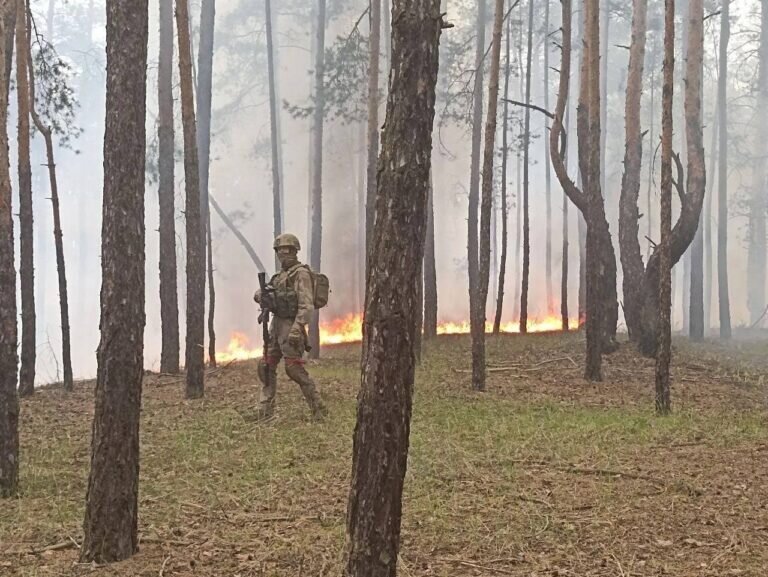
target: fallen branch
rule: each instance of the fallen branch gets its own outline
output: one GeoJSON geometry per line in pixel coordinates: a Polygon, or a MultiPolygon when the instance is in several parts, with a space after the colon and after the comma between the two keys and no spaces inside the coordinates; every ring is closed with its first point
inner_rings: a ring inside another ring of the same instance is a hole
{"type": "Polygon", "coordinates": [[[484,571],[498,574],[507,575],[515,575],[511,571],[504,569],[491,567],[482,565],[468,561],[457,559],[446,558],[442,560],[445,562],[451,563],[484,571]]]}

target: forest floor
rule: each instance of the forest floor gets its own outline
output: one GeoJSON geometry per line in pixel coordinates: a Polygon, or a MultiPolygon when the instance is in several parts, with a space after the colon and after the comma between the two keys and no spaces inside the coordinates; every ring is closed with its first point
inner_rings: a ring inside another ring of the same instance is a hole
{"type": "MultiPolygon", "coordinates": [[[[658,419],[653,413],[654,363],[639,357],[628,343],[605,361],[605,382],[593,385],[582,380],[583,336],[578,334],[490,337],[488,392],[470,392],[468,337],[445,337],[427,345],[417,377],[408,472],[406,480],[400,565],[400,576],[742,576],[765,577],[768,562],[768,340],[694,345],[677,340],[673,369],[673,416],[658,419]]],[[[184,401],[182,379],[150,374],[145,379],[141,429],[140,552],[128,561],[105,567],[77,564],[88,470],[94,383],[80,382],[72,395],[53,386],[22,402],[22,496],[0,505],[0,575],[21,576],[340,576],[359,370],[359,345],[327,349],[322,361],[309,365],[330,408],[330,417],[322,424],[311,422],[298,390],[280,371],[277,418],[263,425],[251,420],[258,397],[254,360],[210,371],[205,400],[184,401]]]]}

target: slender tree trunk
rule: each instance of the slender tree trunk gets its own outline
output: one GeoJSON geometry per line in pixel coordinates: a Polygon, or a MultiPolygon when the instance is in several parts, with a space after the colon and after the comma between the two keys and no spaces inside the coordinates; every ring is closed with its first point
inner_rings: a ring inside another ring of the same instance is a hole
{"type": "Polygon", "coordinates": [[[749,229],[747,292],[747,298],[751,324],[760,323],[766,310],[766,192],[766,162],[768,158],[768,125],[765,121],[768,113],[768,0],[761,0],[761,25],[759,55],[758,90],[756,101],[756,128],[755,157],[753,163],[753,179],[749,212],[749,229]]]}
{"type": "Polygon", "coordinates": [[[468,218],[468,264],[470,315],[470,329],[472,341],[472,355],[473,363],[472,385],[475,390],[481,390],[484,386],[484,368],[477,367],[475,359],[479,359],[482,335],[484,331],[484,313],[480,299],[479,239],[478,235],[480,190],[480,163],[482,136],[483,92],[486,10],[486,0],[477,0],[475,67],[473,102],[472,134],[468,218]]]}
{"type": "Polygon", "coordinates": [[[672,158],[674,74],[675,0],[665,0],[665,26],[662,101],[662,140],[661,163],[661,213],[660,226],[661,230],[659,250],[659,283],[658,287],[659,297],[657,338],[658,350],[656,361],[655,385],[656,391],[656,410],[659,415],[666,415],[671,411],[670,392],[671,328],[671,278],[672,274],[671,251],[672,189],[672,158]]]}
{"type": "MultiPolygon", "coordinates": [[[[277,81],[274,58],[274,43],[272,25],[273,18],[271,0],[265,0],[265,11],[269,89],[272,168],[273,214],[273,233],[276,238],[282,231],[282,185],[280,169],[278,122],[279,110],[276,95],[276,85],[277,81]]],[[[275,254],[275,267],[277,271],[281,268],[279,262],[275,254]]]]}
{"type": "MultiPolygon", "coordinates": [[[[17,349],[18,341],[13,219],[7,124],[8,99],[10,79],[8,68],[4,66],[0,72],[0,498],[15,497],[18,486],[19,462],[19,403],[17,393],[18,356],[17,349]]],[[[0,63],[7,57],[7,39],[13,30],[9,15],[15,12],[15,4],[0,7],[0,63]]]]}
{"type": "Polygon", "coordinates": [[[523,260],[519,330],[523,334],[527,333],[528,309],[528,295],[530,268],[530,227],[529,204],[529,175],[530,153],[530,113],[531,85],[533,17],[533,0],[528,0],[527,54],[525,79],[525,99],[526,107],[524,112],[523,157],[523,247],[523,260]]]}
{"type": "Polygon", "coordinates": [[[29,44],[26,44],[24,52],[24,57],[28,63],[30,93],[30,112],[37,130],[43,137],[45,143],[47,164],[51,196],[56,257],[62,342],[63,386],[66,391],[72,391],[74,387],[71,357],[71,348],[68,293],[62,229],[61,224],[60,207],[52,133],[52,129],[43,123],[36,110],[34,65],[29,48],[29,44]]]}
{"type": "MultiPolygon", "coordinates": [[[[690,0],[688,19],[688,49],[686,67],[685,100],[686,134],[688,165],[687,186],[688,194],[697,194],[696,190],[700,188],[700,195],[704,197],[706,186],[705,157],[703,142],[702,112],[703,66],[703,0],[690,0]]],[[[703,240],[702,219],[700,214],[691,252],[691,275],[689,324],[690,336],[693,340],[703,340],[705,327],[704,323],[703,240]]]]}
{"type": "MultiPolygon", "coordinates": [[[[523,188],[522,184],[523,180],[522,156],[518,150],[516,153],[516,192],[515,196],[516,202],[516,217],[515,224],[516,228],[514,273],[514,285],[515,289],[513,301],[513,313],[512,318],[519,321],[520,317],[520,300],[522,280],[521,275],[522,227],[522,204],[523,188]]],[[[520,101],[524,99],[525,89],[525,77],[523,63],[523,46],[524,42],[523,27],[521,24],[518,28],[517,54],[519,86],[518,85],[520,101]]],[[[523,18],[522,10],[524,6],[521,2],[520,7],[520,21],[522,24],[523,18]]]]}
{"type": "Polygon", "coordinates": [[[478,307],[480,330],[472,334],[473,378],[473,388],[480,391],[485,390],[485,325],[490,273],[490,228],[494,174],[493,165],[495,153],[495,140],[497,121],[501,42],[504,7],[504,0],[495,0],[495,6],[489,78],[488,107],[486,120],[482,178],[482,189],[480,231],[480,257],[478,307]]]}
{"type": "Polygon", "coordinates": [[[503,311],[508,242],[508,210],[507,187],[507,171],[509,150],[508,139],[508,126],[509,114],[508,110],[511,49],[511,37],[512,33],[511,18],[507,18],[506,24],[505,49],[504,90],[502,124],[502,149],[501,172],[501,201],[502,233],[499,278],[497,286],[497,294],[496,311],[493,329],[493,333],[497,335],[500,333],[500,328],[503,311]]]}
{"type": "MultiPolygon", "coordinates": [[[[569,258],[569,200],[567,194],[563,190],[562,213],[562,241],[561,282],[560,299],[561,329],[564,331],[570,331],[570,325],[568,296],[569,258]]],[[[564,122],[566,127],[570,132],[570,106],[566,103],[565,117],[564,122]]],[[[563,152],[565,168],[568,169],[568,159],[569,153],[567,140],[563,152]]]]}
{"type": "MultiPolygon", "coordinates": [[[[576,107],[577,145],[577,168],[579,187],[582,191],[585,190],[585,175],[583,171],[582,155],[585,148],[581,146],[581,140],[578,135],[581,131],[580,127],[582,102],[581,95],[585,93],[582,84],[586,76],[584,68],[585,64],[585,45],[584,22],[583,14],[578,17],[578,35],[577,42],[579,58],[578,72],[579,84],[579,96],[576,107]]],[[[586,250],[587,228],[584,211],[579,210],[577,217],[577,223],[579,243],[579,285],[578,292],[579,328],[585,327],[587,315],[587,273],[586,250]]],[[[583,13],[586,0],[581,0],[580,6],[583,13]]]]}
{"type": "Polygon", "coordinates": [[[587,288],[587,319],[586,323],[587,341],[587,350],[585,378],[591,381],[602,381],[602,360],[604,316],[603,300],[604,296],[603,268],[601,260],[605,233],[607,229],[603,207],[603,200],[600,186],[601,182],[600,168],[601,160],[601,125],[599,20],[599,0],[586,0],[585,5],[586,66],[587,78],[582,84],[587,90],[587,109],[586,113],[587,135],[583,142],[587,145],[586,156],[587,169],[585,183],[587,194],[587,288]]]}
{"type": "Polygon", "coordinates": [[[367,111],[367,160],[366,193],[366,251],[368,255],[372,238],[375,215],[376,176],[379,141],[379,126],[378,117],[379,95],[379,70],[381,15],[381,0],[371,0],[369,20],[370,26],[369,45],[367,111]]]}
{"type": "MultiPolygon", "coordinates": [[[[689,46],[697,48],[688,52],[685,105],[686,123],[686,136],[688,144],[688,174],[687,189],[682,196],[683,200],[679,217],[672,230],[669,244],[670,250],[670,266],[674,267],[689,247],[693,240],[700,222],[705,190],[705,176],[704,169],[701,118],[701,71],[703,51],[703,43],[698,38],[700,25],[697,15],[697,23],[690,22],[691,28],[689,46]]],[[[638,341],[639,351],[648,356],[657,355],[659,343],[658,334],[661,329],[658,325],[660,315],[659,284],[663,275],[661,256],[661,244],[653,250],[646,268],[642,286],[643,299],[641,311],[640,335],[638,341]]],[[[692,4],[691,11],[700,9],[692,4]]]]}
{"type": "Polygon", "coordinates": [[[634,0],[631,42],[626,91],[625,114],[626,138],[619,218],[619,231],[620,251],[623,274],[623,296],[624,314],[630,340],[635,340],[639,337],[640,313],[642,302],[641,288],[645,265],[643,261],[639,239],[639,221],[640,217],[638,205],[641,177],[643,146],[643,137],[640,117],[647,28],[647,0],[634,0]]]}
{"type": "Polygon", "coordinates": [[[435,244],[434,182],[430,173],[427,215],[427,228],[425,245],[424,274],[424,339],[436,338],[437,334],[438,301],[435,244]]]}
{"type": "Polygon", "coordinates": [[[713,244],[712,223],[714,188],[717,170],[719,123],[717,111],[720,103],[715,102],[711,132],[708,173],[710,177],[708,181],[705,212],[703,222],[704,244],[704,329],[705,335],[711,330],[712,304],[712,287],[714,274],[713,269],[713,244]]]}
{"type": "Polygon", "coordinates": [[[731,323],[727,256],[728,230],[728,133],[727,114],[728,46],[730,35],[730,0],[722,3],[719,57],[718,99],[719,105],[718,113],[719,119],[719,155],[718,214],[718,244],[717,248],[720,334],[721,339],[731,339],[731,323]]]}
{"type": "Polygon", "coordinates": [[[438,47],[441,25],[439,0],[393,0],[395,13],[401,15],[393,21],[392,73],[378,175],[377,213],[368,275],[364,332],[361,391],[358,397],[357,423],[354,436],[351,487],[347,512],[345,572],[346,577],[394,577],[397,573],[402,507],[402,494],[407,463],[414,378],[414,323],[396,320],[414,318],[421,303],[417,300],[417,286],[420,281],[426,223],[432,130],[438,63],[438,47]]]}
{"type": "MultiPolygon", "coordinates": [[[[326,14],[326,0],[317,0],[317,11],[315,67],[315,84],[314,88],[315,104],[313,119],[313,141],[312,146],[313,162],[311,208],[311,228],[310,265],[313,270],[319,271],[321,267],[322,221],[322,211],[323,129],[325,109],[324,75],[325,36],[326,14]]],[[[320,353],[319,318],[319,311],[315,310],[312,316],[309,333],[309,343],[312,348],[310,353],[313,358],[318,358],[320,353]]]]}
{"type": "Polygon", "coordinates": [[[186,338],[185,364],[186,370],[186,397],[191,399],[203,397],[204,392],[204,344],[205,322],[205,254],[204,227],[201,212],[201,200],[197,144],[197,132],[193,99],[192,63],[189,28],[188,0],[176,0],[176,15],[178,36],[182,118],[184,137],[184,164],[186,197],[185,208],[187,244],[186,338]]]}
{"type": "Polygon", "coordinates": [[[158,68],[158,148],[159,176],[158,193],[160,210],[159,219],[159,266],[162,338],[161,361],[161,372],[175,374],[179,372],[180,364],[180,351],[175,220],[175,179],[173,99],[172,71],[174,46],[173,19],[173,0],[159,0],[160,41],[158,68]]]}
{"type": "MultiPolygon", "coordinates": [[[[554,316],[556,308],[553,289],[552,272],[552,210],[551,187],[551,164],[547,139],[545,137],[544,144],[546,225],[546,246],[545,251],[547,315],[554,316]]],[[[549,53],[550,1],[545,0],[544,35],[544,47],[543,96],[544,108],[549,111],[549,53]]],[[[545,117],[545,134],[549,128],[549,122],[545,117]]]]}
{"type": "Polygon", "coordinates": [[[87,491],[83,541],[80,551],[80,561],[84,563],[106,563],[127,559],[138,550],[139,431],[143,368],[143,338],[145,323],[145,240],[144,214],[146,123],[146,83],[148,28],[148,0],[125,2],[109,0],[106,7],[106,120],[104,142],[104,188],[102,234],[101,338],[97,354],[98,369],[95,396],[91,465],[87,491]]]}
{"type": "MultiPolygon", "coordinates": [[[[213,272],[213,252],[210,225],[210,214],[208,198],[209,190],[211,127],[212,92],[215,13],[215,0],[203,0],[201,6],[200,31],[200,43],[198,55],[197,116],[200,125],[197,134],[198,157],[200,186],[200,210],[203,242],[205,247],[203,255],[207,257],[206,266],[209,294],[208,323],[209,347],[209,362],[212,367],[216,367],[216,340],[214,320],[215,316],[215,292],[213,272]]],[[[203,290],[205,290],[205,279],[203,279],[203,290]]]]}
{"type": "Polygon", "coordinates": [[[26,25],[25,0],[16,0],[16,84],[18,107],[18,172],[19,194],[20,250],[20,274],[22,330],[21,339],[21,364],[19,378],[19,393],[21,397],[31,395],[34,391],[36,352],[36,325],[34,287],[34,232],[32,190],[30,156],[30,102],[28,72],[28,62],[26,56],[26,48],[29,44],[26,25]]]}

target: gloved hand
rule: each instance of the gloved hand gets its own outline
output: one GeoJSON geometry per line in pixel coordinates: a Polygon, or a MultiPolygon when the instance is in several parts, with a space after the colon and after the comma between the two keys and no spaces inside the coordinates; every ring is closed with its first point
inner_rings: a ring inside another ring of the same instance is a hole
{"type": "Polygon", "coordinates": [[[260,304],[261,300],[261,290],[259,289],[254,293],[253,298],[253,299],[255,302],[260,304]]]}
{"type": "Polygon", "coordinates": [[[288,344],[293,347],[298,348],[300,347],[303,340],[304,335],[302,329],[299,325],[293,325],[289,333],[288,338],[288,344]]]}

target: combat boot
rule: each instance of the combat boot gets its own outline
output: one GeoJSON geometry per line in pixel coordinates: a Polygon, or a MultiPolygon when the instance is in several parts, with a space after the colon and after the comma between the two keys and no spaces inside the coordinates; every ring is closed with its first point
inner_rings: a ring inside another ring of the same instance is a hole
{"type": "Polygon", "coordinates": [[[319,396],[314,381],[309,375],[304,367],[303,362],[297,361],[291,362],[288,360],[285,367],[286,373],[290,379],[299,384],[303,395],[310,409],[313,419],[320,421],[327,415],[327,410],[319,396]]]}

